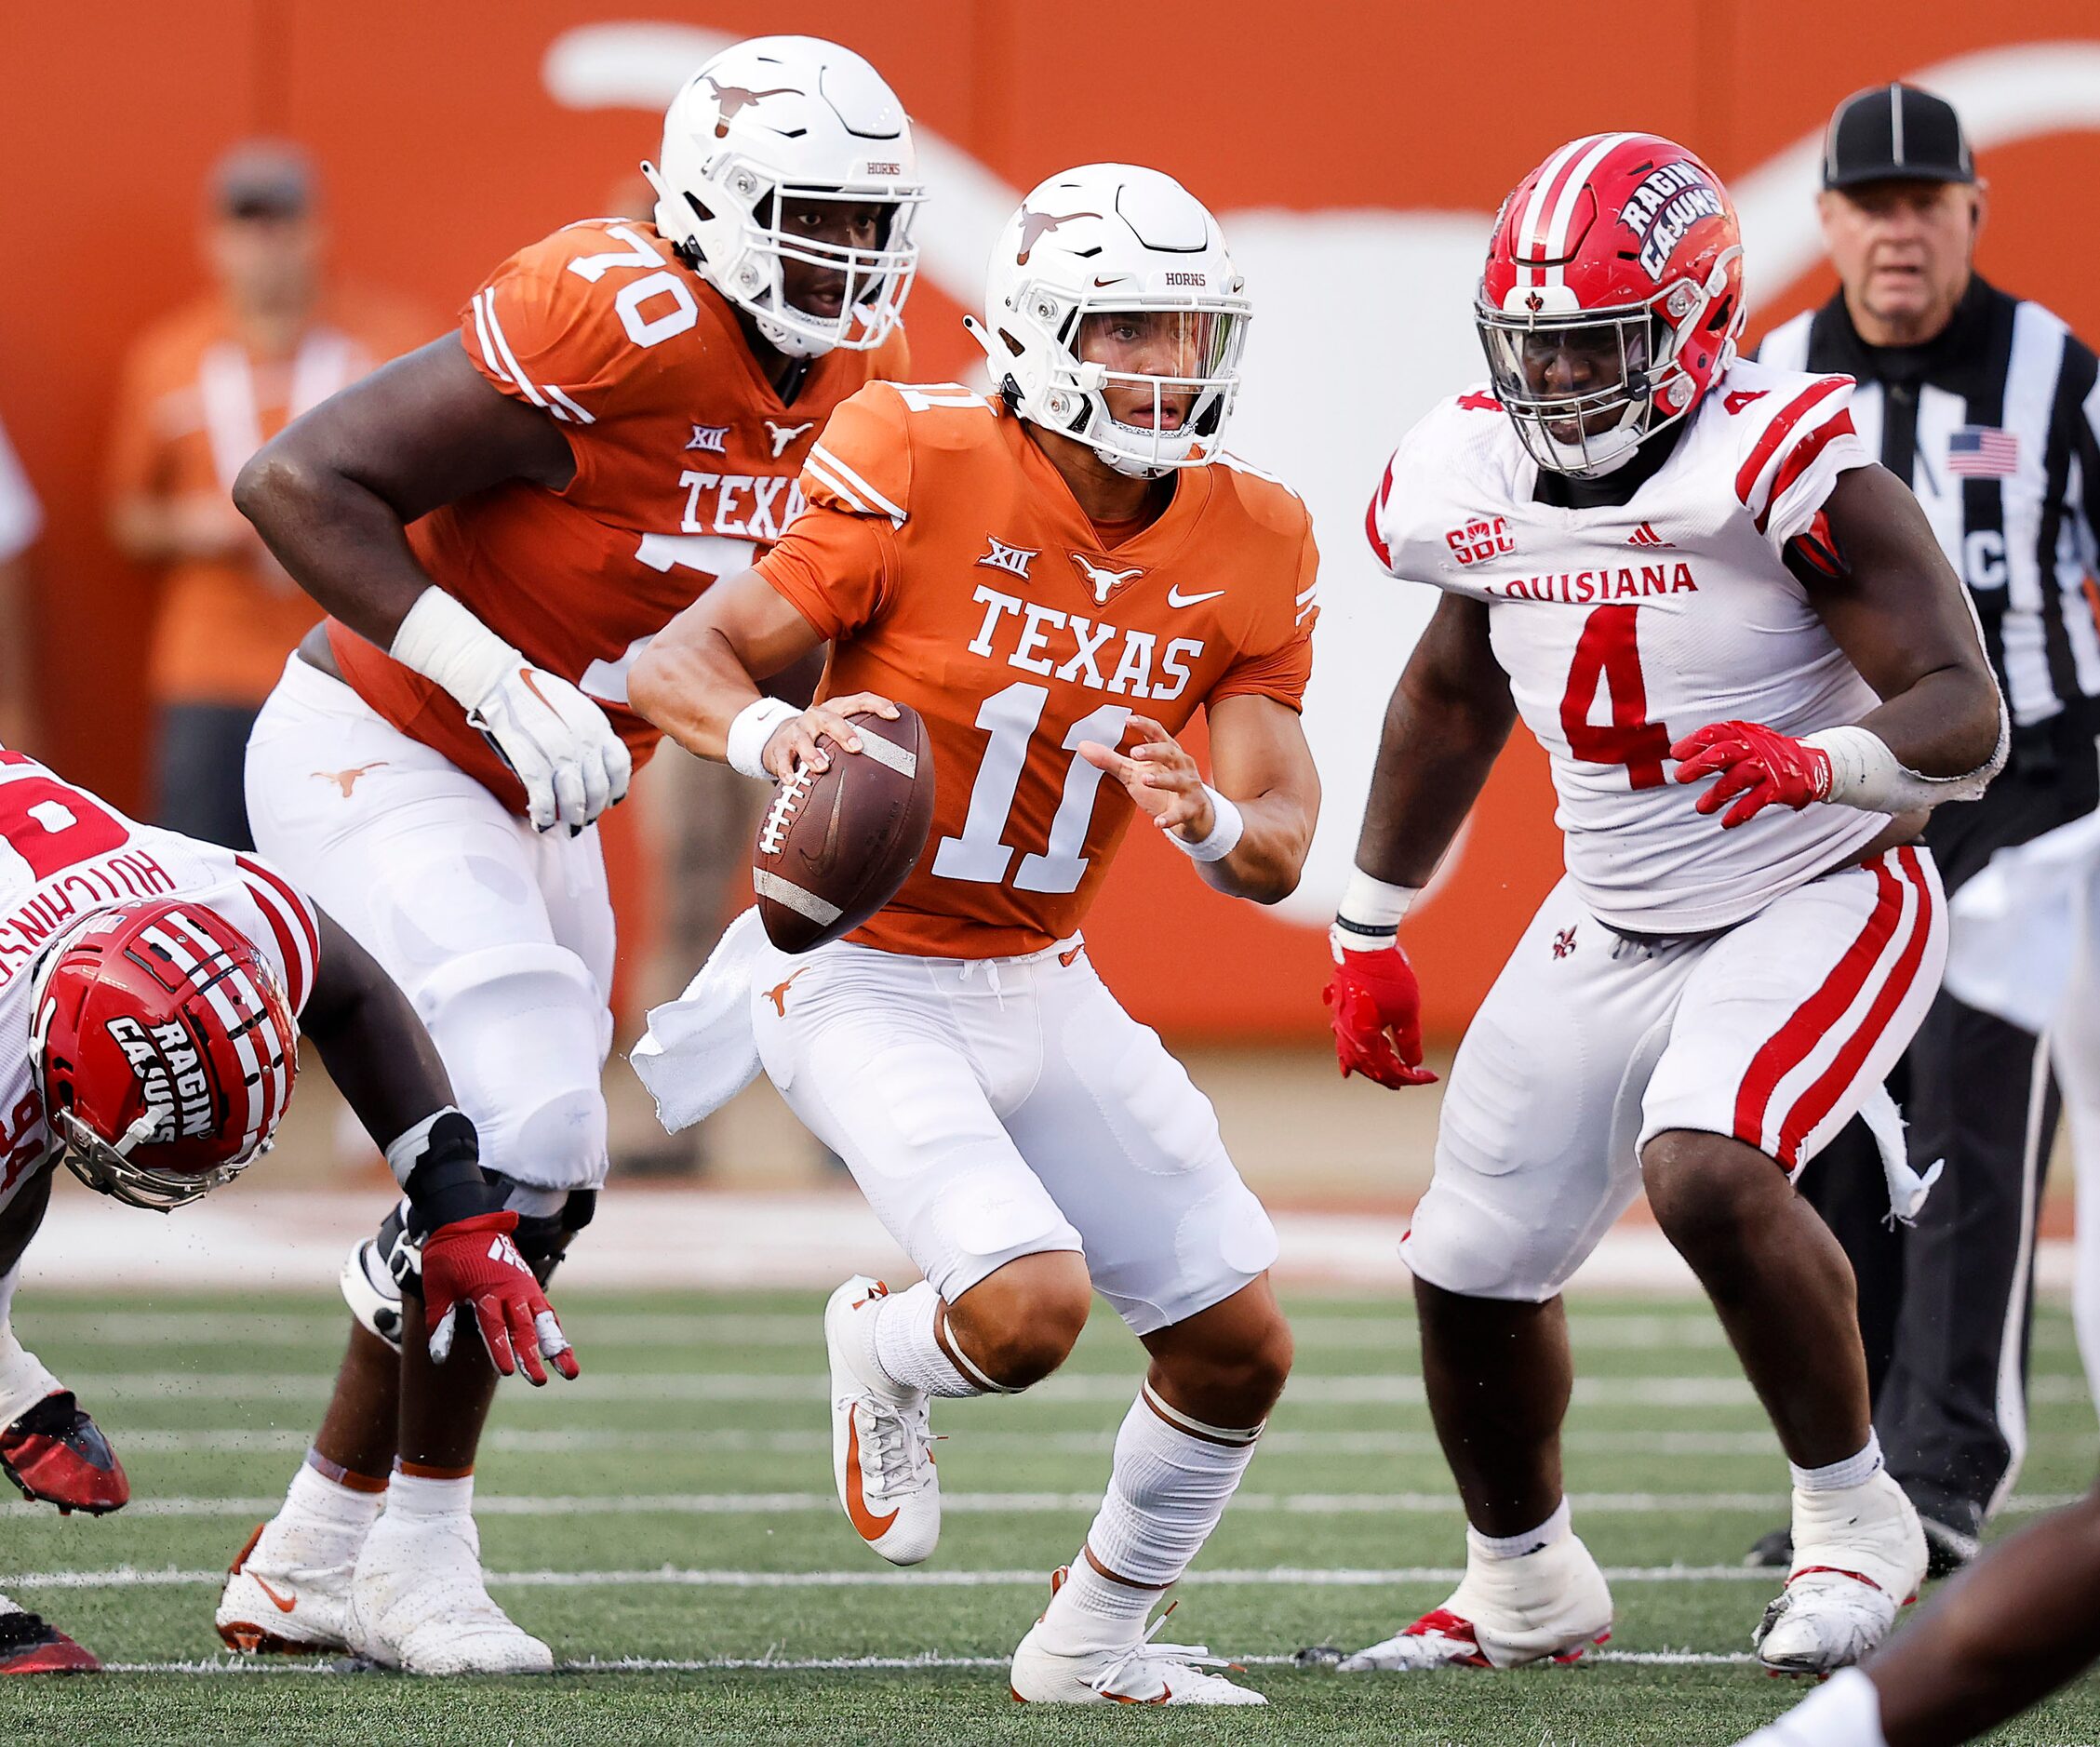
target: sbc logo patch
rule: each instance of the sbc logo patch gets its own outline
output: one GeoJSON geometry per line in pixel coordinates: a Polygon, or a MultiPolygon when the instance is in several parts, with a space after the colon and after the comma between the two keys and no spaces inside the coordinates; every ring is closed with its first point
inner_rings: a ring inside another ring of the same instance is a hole
{"type": "Polygon", "coordinates": [[[1506,519],[1499,515],[1492,517],[1475,517],[1460,527],[1448,530],[1443,538],[1462,566],[1471,566],[1491,561],[1515,551],[1515,542],[1508,530],[1506,519]]]}

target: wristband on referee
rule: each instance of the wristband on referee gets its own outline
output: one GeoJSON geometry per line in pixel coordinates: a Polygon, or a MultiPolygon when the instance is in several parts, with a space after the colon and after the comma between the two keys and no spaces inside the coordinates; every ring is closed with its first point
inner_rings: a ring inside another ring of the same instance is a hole
{"type": "Polygon", "coordinates": [[[742,774],[768,781],[775,780],[762,763],[762,754],[773,733],[783,723],[802,713],[794,704],[777,698],[760,697],[742,710],[730,724],[727,737],[726,758],[730,767],[742,774]]]}
{"type": "Polygon", "coordinates": [[[1245,827],[1244,817],[1235,803],[1206,783],[1203,789],[1213,806],[1214,820],[1211,830],[1201,839],[1190,840],[1176,830],[1169,829],[1165,833],[1170,843],[1197,861],[1213,862],[1227,857],[1241,840],[1245,827]]]}
{"type": "Polygon", "coordinates": [[[1331,933],[1331,943],[1338,955],[1342,950],[1377,951],[1396,944],[1398,926],[1419,895],[1421,888],[1400,886],[1376,878],[1354,867],[1331,933]]]}

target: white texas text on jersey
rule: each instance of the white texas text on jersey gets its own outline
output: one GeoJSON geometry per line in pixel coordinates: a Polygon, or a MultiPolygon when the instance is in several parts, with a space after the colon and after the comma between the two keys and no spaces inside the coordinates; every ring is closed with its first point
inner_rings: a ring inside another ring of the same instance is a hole
{"type": "Polygon", "coordinates": [[[1810,527],[1840,473],[1872,461],[1850,426],[1851,379],[1786,373],[1744,362],[1713,387],[1686,423],[1673,454],[1623,505],[1568,510],[1535,500],[1536,469],[1494,398],[1480,390],[1440,403],[1402,439],[1373,500],[1367,531],[1389,572],[1489,603],[1491,644],[1523,720],[1550,755],[1570,875],[1598,918],[1629,932],[1673,935],[1726,927],[1848,858],[1885,828],[1884,816],[1837,806],[1768,809],[1731,832],[1693,809],[1701,786],[1676,783],[1669,746],[1709,722],[1746,718],[1793,737],[1859,720],[1879,700],[1826,631],[1781,555],[1786,541],[1810,527]]]}

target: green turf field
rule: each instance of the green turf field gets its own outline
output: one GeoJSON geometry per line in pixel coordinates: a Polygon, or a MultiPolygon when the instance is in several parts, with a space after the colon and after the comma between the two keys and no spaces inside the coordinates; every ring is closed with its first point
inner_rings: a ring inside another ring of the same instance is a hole
{"type": "MultiPolygon", "coordinates": [[[[1138,1372],[1139,1349],[1103,1314],[1063,1375],[1022,1400],[936,1405],[947,1524],[939,1554],[921,1573],[897,1573],[863,1549],[832,1501],[817,1295],[564,1297],[587,1376],[538,1393],[506,1385],[479,1480],[484,1551],[496,1596],[568,1667],[552,1679],[442,1683],[268,1661],[226,1672],[210,1622],[218,1573],[282,1489],[317,1418],[342,1332],[329,1300],[80,1300],[24,1293],[18,1332],[78,1391],[119,1447],[134,1483],[133,1505],[100,1522],[0,1504],[0,1588],[55,1620],[123,1672],[69,1681],[11,1682],[0,1700],[0,1742],[623,1742],[1359,1741],[1414,1747],[1729,1743],[1800,1694],[1747,1664],[1747,1636],[1774,1584],[1732,1567],[1754,1535],[1782,1520],[1785,1468],[1710,1314],[1692,1303],[1580,1304],[1572,1317],[1580,1373],[1568,1461],[1580,1531],[1612,1575],[1619,1618],[1608,1652],[1577,1668],[1411,1677],[1336,1675],[1291,1666],[1297,1647],[1374,1641],[1444,1595],[1462,1554],[1461,1525],[1421,1402],[1412,1326],[1393,1303],[1297,1299],[1298,1370],[1234,1510],[1186,1584],[1166,1636],[1245,1658],[1272,1708],[1235,1713],[1021,1710],[1006,1697],[1003,1660],[1042,1604],[1046,1574],[1078,1546],[1138,1372]]],[[[2037,1333],[2035,1439],[2018,1506],[2082,1489],[2099,1447],[2065,1315],[2050,1310],[2037,1333]]],[[[2085,1686],[1993,1739],[2053,1747],[2100,1740],[2100,1685],[2085,1686]]]]}

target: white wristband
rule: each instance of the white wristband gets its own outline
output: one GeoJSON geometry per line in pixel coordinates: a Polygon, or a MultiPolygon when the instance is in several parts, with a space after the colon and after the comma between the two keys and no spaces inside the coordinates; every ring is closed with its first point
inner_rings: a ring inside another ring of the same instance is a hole
{"type": "Polygon", "coordinates": [[[486,626],[467,607],[435,584],[424,591],[402,620],[388,652],[395,660],[438,684],[466,710],[475,710],[501,682],[509,667],[528,665],[520,652],[486,626]]]}
{"type": "Polygon", "coordinates": [[[1211,862],[1223,860],[1238,845],[1246,827],[1243,816],[1233,801],[1205,783],[1204,790],[1214,808],[1214,823],[1209,833],[1201,839],[1191,841],[1173,829],[1165,833],[1170,843],[1197,861],[1211,862]]]}
{"type": "Polygon", "coordinates": [[[1830,759],[1831,778],[1826,801],[1892,815],[1936,806],[1946,801],[1973,799],[1981,794],[2003,761],[2007,741],[2003,727],[1994,757],[1979,769],[1959,777],[1940,779],[1925,777],[1904,767],[1881,738],[1863,727],[1850,726],[1817,731],[1802,738],[1803,743],[1818,748],[1830,759]]]}
{"type": "Polygon", "coordinates": [[[743,775],[769,781],[774,778],[760,761],[764,749],[780,725],[803,713],[791,703],[782,699],[760,697],[742,710],[730,724],[727,737],[726,758],[730,767],[743,775]]]}
{"type": "Polygon", "coordinates": [[[1367,931],[1394,929],[1406,914],[1422,889],[1383,881],[1353,866],[1339,908],[1339,916],[1367,931]]]}

